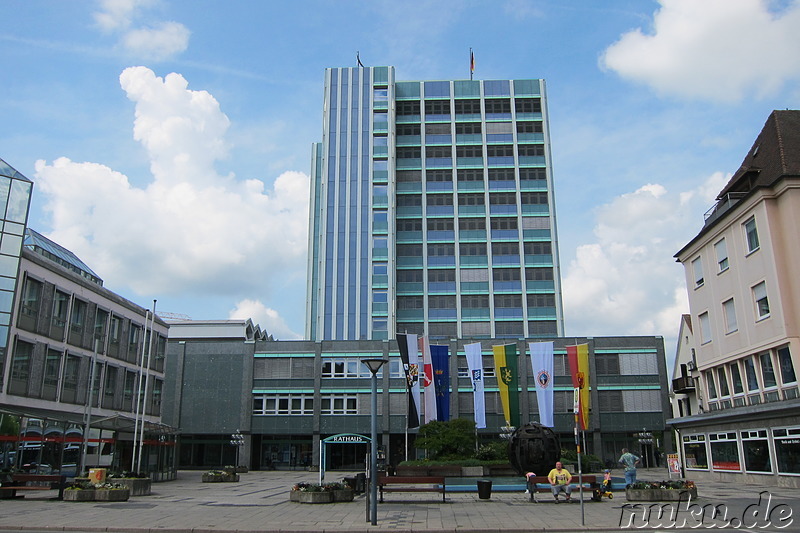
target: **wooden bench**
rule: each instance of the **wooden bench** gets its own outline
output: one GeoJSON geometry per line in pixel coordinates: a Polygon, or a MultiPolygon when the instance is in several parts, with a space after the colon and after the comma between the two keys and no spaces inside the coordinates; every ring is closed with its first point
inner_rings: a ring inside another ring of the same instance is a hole
{"type": "MultiPolygon", "coordinates": [[[[548,477],[544,476],[532,476],[527,478],[527,489],[530,494],[530,501],[539,503],[536,497],[536,493],[547,493],[551,494],[551,486],[548,477]],[[537,485],[546,485],[546,487],[541,487],[537,485]]],[[[595,475],[582,475],[582,481],[585,489],[588,488],[593,496],[595,488],[598,488],[597,480],[595,475]]],[[[578,486],[578,475],[573,475],[570,485],[573,485],[573,493],[579,490],[578,486]]]]}
{"type": "Polygon", "coordinates": [[[51,475],[20,473],[15,473],[11,475],[11,482],[4,482],[0,488],[0,496],[7,498],[12,498],[19,497],[16,492],[23,491],[58,490],[58,499],[63,501],[64,490],[67,484],[65,475],[51,475]]]}
{"type": "Polygon", "coordinates": [[[383,496],[384,492],[440,492],[442,495],[442,501],[445,501],[446,484],[444,476],[378,476],[378,483],[380,494],[379,502],[383,503],[383,496]]]}

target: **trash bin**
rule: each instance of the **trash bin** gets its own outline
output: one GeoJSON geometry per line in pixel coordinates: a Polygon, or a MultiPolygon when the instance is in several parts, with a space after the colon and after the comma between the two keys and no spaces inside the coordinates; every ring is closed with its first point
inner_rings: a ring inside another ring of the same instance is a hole
{"type": "Polygon", "coordinates": [[[479,499],[490,499],[491,495],[492,481],[490,480],[477,480],[477,487],[478,491],[479,499]]]}
{"type": "Polygon", "coordinates": [[[355,480],[355,493],[364,493],[366,490],[366,473],[357,473],[355,480]]]}

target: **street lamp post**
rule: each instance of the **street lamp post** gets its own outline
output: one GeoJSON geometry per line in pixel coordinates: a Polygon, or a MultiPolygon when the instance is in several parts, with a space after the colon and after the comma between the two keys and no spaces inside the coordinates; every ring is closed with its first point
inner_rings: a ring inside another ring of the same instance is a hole
{"type": "Polygon", "coordinates": [[[230,444],[234,446],[236,450],[235,468],[238,472],[239,464],[239,452],[240,448],[244,443],[244,437],[237,428],[237,432],[231,435],[231,439],[230,444]]]}
{"type": "Polygon", "coordinates": [[[377,525],[377,373],[380,369],[389,360],[373,358],[374,359],[363,359],[362,362],[367,366],[371,373],[371,442],[370,465],[370,519],[371,525],[377,525]]]}

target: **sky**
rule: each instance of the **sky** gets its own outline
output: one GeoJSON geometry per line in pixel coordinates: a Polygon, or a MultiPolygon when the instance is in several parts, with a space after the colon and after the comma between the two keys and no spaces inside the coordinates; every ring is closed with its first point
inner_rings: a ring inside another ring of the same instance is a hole
{"type": "Polygon", "coordinates": [[[277,339],[302,339],[305,328],[307,236],[311,143],[321,141],[324,67],[356,66],[356,53],[366,66],[393,65],[398,80],[468,79],[470,47],[475,55],[475,79],[542,79],[546,80],[566,336],[658,335],[664,337],[667,356],[674,356],[680,314],[688,312],[684,271],[672,256],[701,229],[704,215],[731,174],[737,170],[772,109],[798,109],[800,85],[800,0],[568,0],[407,0],[266,2],[253,0],[114,0],[84,1],[32,0],[0,3],[0,63],[5,76],[0,88],[0,157],[35,183],[28,225],[76,253],[102,278],[107,288],[155,311],[196,319],[250,318],[277,339]]]}

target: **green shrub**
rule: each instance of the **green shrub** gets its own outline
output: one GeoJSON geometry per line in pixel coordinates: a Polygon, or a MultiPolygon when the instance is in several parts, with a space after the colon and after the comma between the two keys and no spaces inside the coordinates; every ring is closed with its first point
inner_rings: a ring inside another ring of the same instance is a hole
{"type": "Polygon", "coordinates": [[[508,461],[508,441],[494,441],[489,443],[481,445],[477,452],[475,454],[476,459],[484,461],[508,461]]]}
{"type": "Polygon", "coordinates": [[[463,418],[458,418],[446,422],[432,421],[420,427],[418,436],[415,442],[416,447],[427,449],[431,459],[440,460],[450,460],[455,459],[460,460],[472,458],[474,454],[476,439],[474,421],[463,418]]]}

